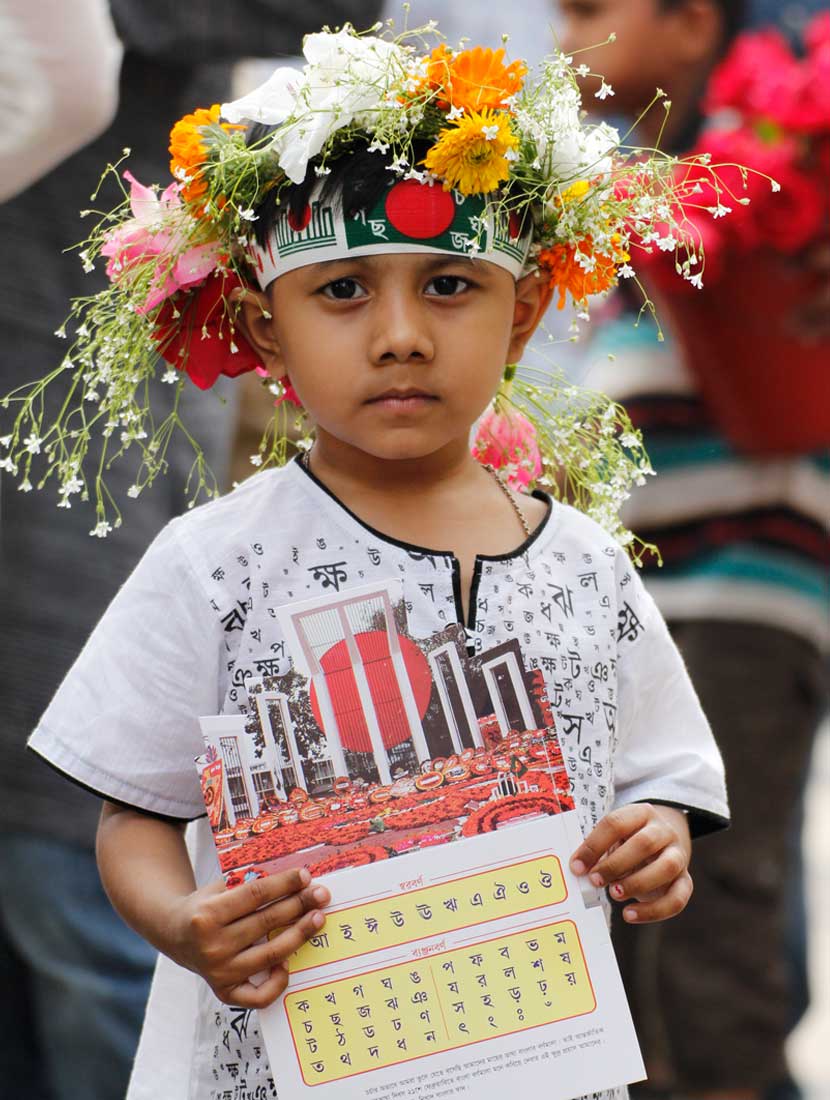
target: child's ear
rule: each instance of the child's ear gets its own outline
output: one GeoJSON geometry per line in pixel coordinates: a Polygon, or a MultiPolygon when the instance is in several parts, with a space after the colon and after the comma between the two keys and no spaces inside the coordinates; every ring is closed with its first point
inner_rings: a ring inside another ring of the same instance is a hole
{"type": "Polygon", "coordinates": [[[516,362],[521,358],[525,347],[539,324],[550,303],[553,291],[546,279],[536,270],[518,280],[515,290],[516,294],[512,329],[507,362],[516,362]]]}
{"type": "Polygon", "coordinates": [[[237,307],[237,322],[249,343],[259,354],[265,367],[274,378],[281,378],[285,373],[280,347],[272,321],[271,304],[267,293],[249,288],[237,288],[232,291],[231,300],[237,307]]]}

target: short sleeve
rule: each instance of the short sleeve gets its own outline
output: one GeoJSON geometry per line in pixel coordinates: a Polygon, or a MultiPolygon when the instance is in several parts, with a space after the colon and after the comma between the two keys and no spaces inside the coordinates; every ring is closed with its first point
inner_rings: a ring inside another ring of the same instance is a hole
{"type": "Polygon", "coordinates": [[[192,819],[204,813],[194,758],[203,751],[197,717],[217,713],[221,643],[217,621],[177,538],[175,520],[157,537],[108,608],[58,690],[29,741],[29,746],[67,776],[103,797],[174,818],[192,819]]]}
{"type": "Polygon", "coordinates": [[[631,566],[621,566],[618,611],[618,742],[615,757],[615,806],[646,800],[676,806],[689,812],[691,833],[696,836],[727,826],[729,815],[722,759],[680,654],[657,607],[631,566]]]}

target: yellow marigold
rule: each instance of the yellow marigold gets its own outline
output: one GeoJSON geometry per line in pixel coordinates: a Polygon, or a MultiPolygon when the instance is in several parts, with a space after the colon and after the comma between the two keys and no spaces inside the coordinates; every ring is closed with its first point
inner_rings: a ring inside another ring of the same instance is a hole
{"type": "Polygon", "coordinates": [[[428,67],[428,83],[439,91],[438,102],[443,108],[454,107],[467,111],[503,108],[504,100],[520,90],[528,70],[524,62],[517,60],[508,65],[504,64],[505,49],[494,50],[477,47],[454,55],[444,44],[433,49],[428,67]]]}
{"type": "MultiPolygon", "coordinates": [[[[169,150],[171,155],[170,168],[171,174],[178,180],[188,180],[183,189],[182,194],[186,200],[191,201],[201,196],[207,189],[207,184],[201,171],[201,167],[208,159],[208,151],[201,128],[217,124],[220,116],[220,104],[214,104],[209,109],[201,108],[185,116],[176,123],[171,131],[169,150]]],[[[244,127],[221,123],[222,129],[227,131],[244,127]]]]}
{"type": "Polygon", "coordinates": [[[437,141],[430,149],[423,163],[431,173],[443,181],[445,191],[455,188],[465,195],[493,192],[509,175],[509,154],[513,152],[518,144],[518,138],[511,131],[506,114],[485,110],[466,114],[455,121],[450,128],[441,131],[437,141]]]}
{"type": "Polygon", "coordinates": [[[608,290],[617,283],[617,263],[626,263],[630,256],[621,248],[621,239],[615,234],[612,242],[614,249],[613,257],[593,251],[593,238],[587,236],[576,244],[558,244],[539,253],[538,265],[549,276],[549,285],[559,291],[558,309],[564,308],[567,293],[570,292],[577,305],[583,305],[589,296],[608,290]],[[588,270],[577,261],[577,254],[593,258],[594,262],[592,269],[588,270]]]}

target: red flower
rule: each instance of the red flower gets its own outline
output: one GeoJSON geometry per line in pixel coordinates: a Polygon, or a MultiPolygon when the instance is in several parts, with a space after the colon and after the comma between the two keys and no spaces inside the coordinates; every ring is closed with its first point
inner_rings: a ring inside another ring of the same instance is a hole
{"type": "Polygon", "coordinates": [[[184,369],[193,382],[201,389],[209,389],[220,376],[235,377],[261,366],[260,358],[234,323],[235,313],[230,302],[231,291],[246,285],[235,272],[217,271],[208,277],[200,287],[186,295],[178,295],[164,302],[157,315],[153,336],[164,359],[178,369],[184,369]]]}
{"type": "Polygon", "coordinates": [[[742,34],[735,41],[728,55],[711,77],[703,105],[705,115],[730,108],[752,117],[763,117],[778,121],[782,112],[787,110],[800,85],[799,66],[785,37],[776,29],[766,29],[761,31],[742,34]]]}

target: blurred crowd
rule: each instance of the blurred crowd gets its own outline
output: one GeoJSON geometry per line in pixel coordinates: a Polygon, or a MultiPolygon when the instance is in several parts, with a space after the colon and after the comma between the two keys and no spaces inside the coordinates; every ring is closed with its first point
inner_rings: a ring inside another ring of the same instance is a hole
{"type": "MultiPolygon", "coordinates": [[[[627,524],[661,549],[663,561],[646,563],[644,578],[674,632],[725,758],[733,816],[730,832],[696,844],[692,868],[697,891],[686,913],[665,925],[614,928],[615,943],[650,1074],[640,1097],[798,1100],[802,1093],[787,1064],[785,1042],[809,1003],[800,847],[804,793],[815,736],[826,710],[830,629],[830,411],[802,446],[798,423],[783,444],[771,442],[785,414],[779,404],[765,430],[762,409],[750,440],[737,398],[712,384],[711,371],[765,371],[770,379],[783,376],[796,408],[830,403],[830,383],[816,390],[806,367],[830,354],[830,200],[826,196],[817,229],[785,255],[774,232],[733,253],[727,243],[695,306],[663,289],[658,271],[642,275],[668,338],[659,341],[639,288],[624,284],[598,311],[567,359],[569,371],[624,403],[644,438],[658,476],[628,502],[627,524]],[[737,293],[752,271],[752,295],[737,293]]],[[[163,180],[169,125],[192,106],[224,101],[240,88],[242,60],[296,57],[304,35],[326,24],[436,20],[451,46],[463,38],[495,48],[509,32],[508,52],[534,62],[557,47],[576,52],[613,87],[613,97],[597,98],[598,81],[585,77],[585,103],[617,123],[636,124],[632,141],[681,153],[698,146],[707,117],[712,75],[747,31],[773,27],[801,52],[810,20],[824,12],[824,62],[830,85],[830,10],[826,4],[739,0],[524,0],[509,13],[465,0],[414,0],[407,14],[398,0],[246,1],[243,21],[226,0],[72,0],[0,0],[0,234],[5,252],[0,299],[0,393],[44,373],[62,358],[56,335],[71,297],[97,291],[102,275],[85,273],[70,247],[85,234],[77,212],[90,205],[102,167],[130,150],[129,168],[142,180],[163,180]],[[640,116],[659,86],[673,104],[640,116]]],[[[59,514],[49,493],[21,493],[11,475],[0,476],[0,747],[0,823],[0,1081],[32,1100],[114,1100],[124,1097],[154,961],[151,950],[116,918],[99,884],[93,848],[99,801],[55,776],[23,748],[27,737],[97,620],[154,535],[182,506],[190,458],[183,443],[171,447],[169,478],[125,509],[125,524],[103,543],[90,543],[91,512],[80,502],[59,514]]],[[[254,377],[214,395],[189,392],[185,417],[211,445],[210,464],[226,486],[254,471],[249,461],[270,411],[254,377]]],[[[127,463],[110,477],[122,494],[133,479],[127,463]]],[[[154,399],[162,416],[172,388],[160,385],[154,399]]]]}

